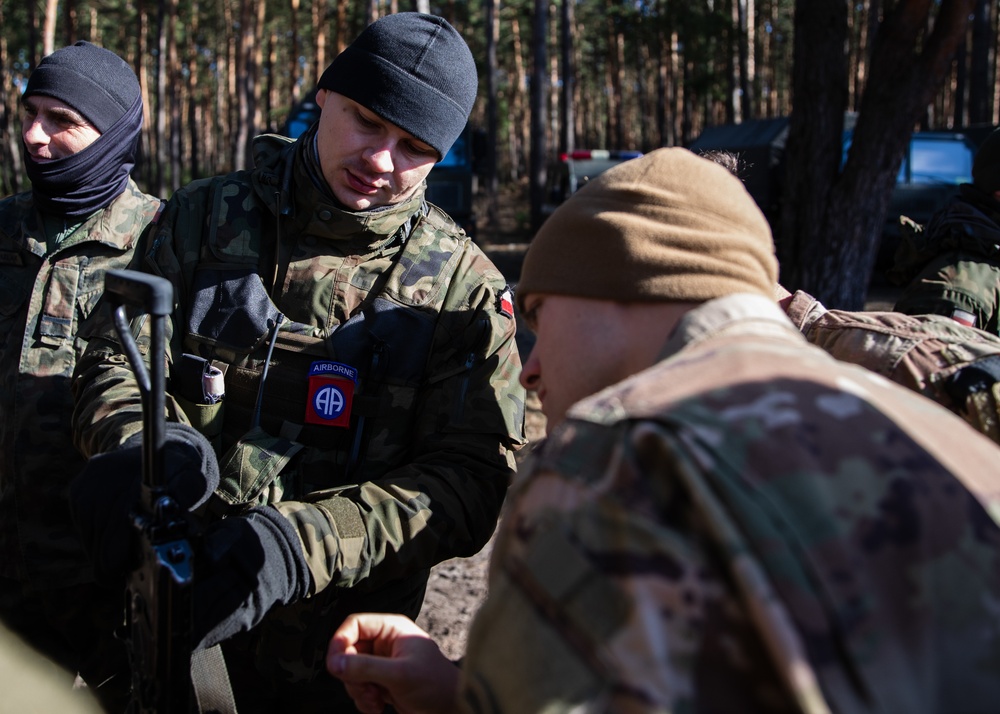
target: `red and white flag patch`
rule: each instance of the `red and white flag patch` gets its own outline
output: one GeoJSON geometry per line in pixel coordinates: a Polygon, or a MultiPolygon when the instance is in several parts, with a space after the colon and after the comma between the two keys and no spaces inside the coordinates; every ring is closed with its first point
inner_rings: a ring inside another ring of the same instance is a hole
{"type": "Polygon", "coordinates": [[[961,324],[970,327],[976,327],[976,316],[973,314],[963,310],[955,308],[951,316],[952,319],[961,324]]]}
{"type": "Polygon", "coordinates": [[[505,286],[503,290],[498,294],[497,301],[497,312],[504,315],[509,318],[514,318],[513,292],[510,286],[505,286]]]}

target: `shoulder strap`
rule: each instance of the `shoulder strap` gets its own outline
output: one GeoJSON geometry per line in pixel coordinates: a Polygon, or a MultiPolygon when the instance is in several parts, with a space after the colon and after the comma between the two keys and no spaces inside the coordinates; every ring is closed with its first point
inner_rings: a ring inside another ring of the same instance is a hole
{"type": "Polygon", "coordinates": [[[199,714],[237,714],[236,706],[223,653],[219,644],[205,649],[193,652],[191,658],[191,677],[199,714]]]}

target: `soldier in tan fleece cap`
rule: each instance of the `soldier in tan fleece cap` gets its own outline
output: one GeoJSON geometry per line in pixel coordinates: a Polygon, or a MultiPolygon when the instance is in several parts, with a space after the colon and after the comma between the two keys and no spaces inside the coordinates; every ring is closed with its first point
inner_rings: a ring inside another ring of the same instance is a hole
{"type": "Polygon", "coordinates": [[[333,637],[327,662],[330,672],[345,681],[361,712],[380,712],[386,702],[405,712],[834,712],[995,712],[1000,695],[1000,577],[1000,488],[994,475],[1000,449],[945,409],[858,366],[843,364],[807,342],[772,299],[776,268],[767,225],[738,180],[724,169],[683,149],[662,149],[601,174],[553,214],[530,246],[517,300],[539,334],[521,381],[539,390],[550,422],[549,436],[514,483],[493,552],[487,601],[476,615],[461,668],[455,668],[411,621],[379,615],[352,616],[333,637]]]}

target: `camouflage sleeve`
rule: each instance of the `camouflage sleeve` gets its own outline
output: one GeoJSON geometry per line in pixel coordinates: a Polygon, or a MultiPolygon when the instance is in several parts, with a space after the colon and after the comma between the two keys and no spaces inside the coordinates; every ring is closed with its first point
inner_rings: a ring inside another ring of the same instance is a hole
{"type": "Polygon", "coordinates": [[[510,313],[503,308],[506,285],[501,275],[477,248],[470,247],[453,279],[434,338],[426,383],[416,402],[412,460],[376,480],[321,492],[301,501],[274,504],[297,527],[317,591],[331,585],[350,588],[362,582],[369,588],[457,556],[470,556],[479,551],[492,536],[514,465],[513,452],[524,443],[524,391],[518,382],[520,362],[515,341],[515,323],[510,313]]]}
{"type": "Polygon", "coordinates": [[[627,424],[607,427],[581,422],[568,422],[552,436],[512,492],[493,554],[487,600],[474,619],[463,664],[462,700],[468,712],[579,711],[626,712],[789,710],[788,700],[767,665],[767,657],[731,585],[705,547],[706,532],[670,474],[682,467],[669,446],[636,441],[627,424]],[[654,471],[658,479],[636,477],[654,471]]]}
{"type": "MultiPolygon", "coordinates": [[[[77,448],[87,457],[113,450],[131,435],[142,430],[142,410],[140,394],[134,375],[115,332],[110,309],[105,302],[95,335],[77,364],[73,380],[74,399],[73,430],[77,448]]],[[[197,256],[197,244],[178,250],[175,241],[181,236],[193,236],[196,242],[200,232],[196,226],[202,209],[200,192],[178,191],[167,204],[148,245],[136,251],[129,269],[165,276],[173,283],[175,304],[184,289],[180,255],[197,256]]],[[[147,355],[150,341],[149,322],[140,318],[131,322],[141,354],[147,355]]],[[[180,354],[180,334],[175,334],[172,321],[167,319],[168,364],[172,354],[180,354]]],[[[183,409],[167,394],[167,420],[188,423],[183,409]]]]}
{"type": "Polygon", "coordinates": [[[933,314],[955,317],[956,309],[974,317],[973,327],[985,330],[995,335],[1000,333],[997,310],[1000,287],[1000,267],[985,261],[980,257],[960,252],[950,252],[932,260],[910,284],[905,287],[894,307],[895,311],[910,315],[933,314]]]}

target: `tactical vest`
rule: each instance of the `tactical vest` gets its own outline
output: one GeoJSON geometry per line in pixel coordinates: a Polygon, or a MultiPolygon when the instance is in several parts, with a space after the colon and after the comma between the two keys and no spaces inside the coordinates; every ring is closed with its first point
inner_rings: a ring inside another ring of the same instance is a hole
{"type": "Polygon", "coordinates": [[[276,230],[258,229],[249,240],[234,239],[232,225],[220,218],[219,204],[223,196],[246,190],[245,182],[226,179],[215,186],[209,237],[194,275],[184,338],[185,357],[176,370],[178,383],[192,385],[191,371],[199,378],[211,365],[225,372],[225,398],[217,404],[198,404],[190,389],[171,385],[193,423],[215,442],[220,458],[221,481],[218,493],[228,506],[249,506],[301,497],[308,493],[376,478],[405,460],[412,444],[415,403],[422,384],[446,289],[435,290],[432,297],[408,292],[405,279],[392,280],[393,273],[418,265],[422,274],[436,275],[440,285],[449,285],[462,253],[431,250],[435,230],[454,230],[446,216],[431,208],[402,228],[404,244],[350,319],[328,331],[287,320],[272,301],[260,276],[259,247],[277,239],[276,230]],[[316,417],[322,384],[335,384],[341,401],[349,401],[349,414],[331,426],[316,417]],[[310,377],[317,364],[321,372],[310,377]],[[377,446],[368,446],[377,435],[377,446]]]}

